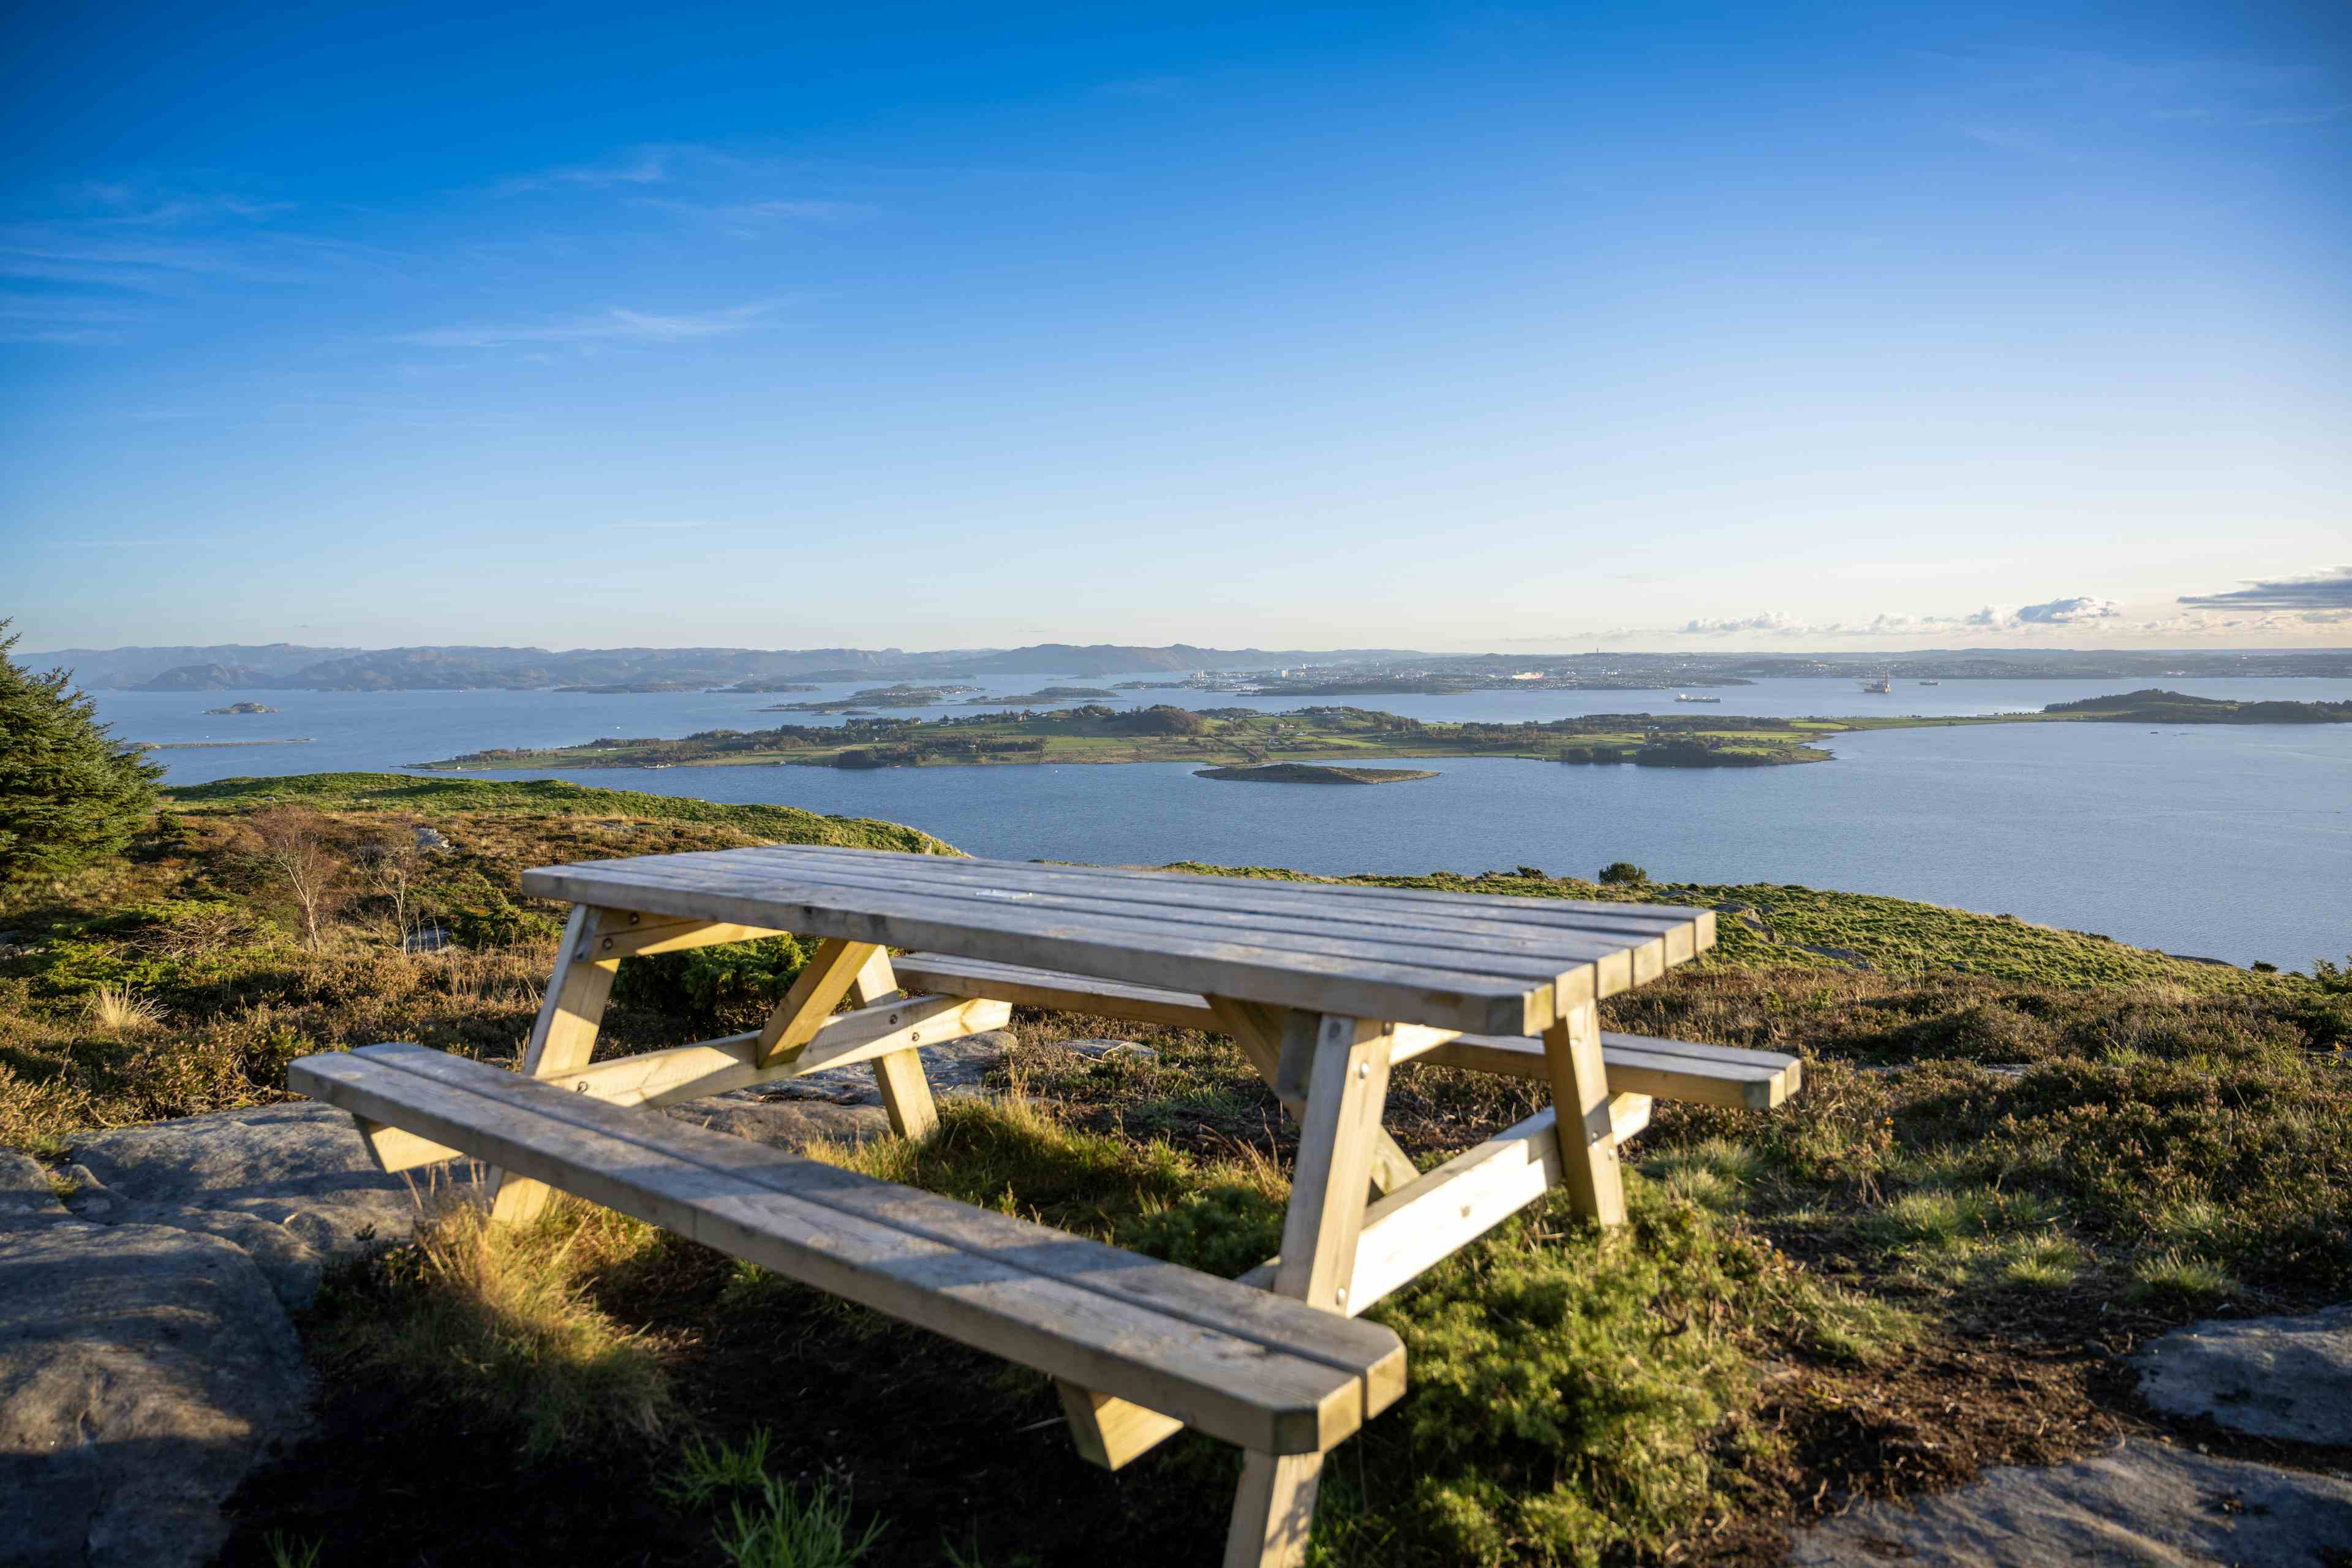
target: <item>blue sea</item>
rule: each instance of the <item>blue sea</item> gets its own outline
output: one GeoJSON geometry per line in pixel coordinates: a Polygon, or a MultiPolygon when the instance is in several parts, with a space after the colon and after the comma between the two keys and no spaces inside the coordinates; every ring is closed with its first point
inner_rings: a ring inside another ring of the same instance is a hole
{"type": "MultiPolygon", "coordinates": [[[[2352,727],[2080,725],[1905,730],[1833,737],[1832,763],[1767,769],[1693,771],[1449,758],[1423,763],[1441,777],[1374,788],[1228,784],[1193,778],[1192,764],[1045,765],[851,772],[786,766],[555,772],[582,783],[732,802],[776,803],[909,823],[975,854],[1129,864],[1189,859],[1340,873],[1537,868],[1586,876],[1609,860],[1632,859],[1663,880],[1786,882],[1915,899],[2083,930],[2180,953],[2295,968],[2352,952],[2352,727]]],[[[95,693],[100,713],[125,740],[177,742],[303,737],[305,744],[163,750],[169,783],[325,771],[391,771],[484,747],[561,745],[604,736],[678,736],[697,730],[840,721],[829,716],[761,712],[768,705],[849,693],[835,685],[807,694],[595,694],[541,691],[95,693]],[[248,699],[283,710],[268,716],[206,717],[202,710],[248,699]]],[[[1783,679],[1709,690],[1720,706],[1677,705],[1675,692],[1513,691],[1328,699],[1428,719],[1508,721],[1614,711],[1813,716],[2016,712],[2150,682],[1950,680],[1870,696],[1847,681],[1783,679]]],[[[2163,686],[2205,697],[2352,700],[2352,680],[2169,679],[2163,686]]],[[[1286,709],[1301,701],[1186,691],[1129,691],[1118,702],[1286,709]]],[[[990,682],[988,695],[1014,695],[1052,684],[1108,687],[1118,678],[1024,676],[990,682]]],[[[905,710],[923,718],[972,709],[905,710]]]]}

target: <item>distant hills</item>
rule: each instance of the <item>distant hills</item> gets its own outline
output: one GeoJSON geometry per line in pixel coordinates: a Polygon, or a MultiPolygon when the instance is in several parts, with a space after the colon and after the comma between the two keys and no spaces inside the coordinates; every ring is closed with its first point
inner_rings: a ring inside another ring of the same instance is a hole
{"type": "Polygon", "coordinates": [[[669,685],[688,688],[787,679],[815,681],[931,678],[986,674],[1105,675],[1150,671],[1274,668],[1297,662],[1381,663],[1429,658],[1405,649],[1361,649],[1335,652],[1108,645],[1045,644],[1020,648],[908,652],[898,649],[614,648],[555,651],[534,647],[423,647],[375,650],[275,644],[64,649],[19,656],[33,668],[68,667],[85,689],[165,690],[284,689],[371,690],[669,685]]]}
{"type": "Polygon", "coordinates": [[[1539,686],[1654,689],[1790,677],[1960,680],[1975,679],[2134,679],[2236,676],[2352,677],[2352,650],[1930,650],[1895,654],[1817,655],[1742,652],[1535,654],[1441,654],[1391,648],[1325,650],[1044,644],[1011,649],[751,649],[721,647],[571,649],[457,646],[370,649],[281,644],[68,648],[16,656],[32,668],[68,667],[85,689],[196,691],[247,689],[394,690],[568,688],[609,690],[776,689],[784,684],[838,681],[934,683],[980,677],[1050,675],[1090,679],[1129,674],[1249,671],[1252,688],[1297,697],[1539,686]]]}

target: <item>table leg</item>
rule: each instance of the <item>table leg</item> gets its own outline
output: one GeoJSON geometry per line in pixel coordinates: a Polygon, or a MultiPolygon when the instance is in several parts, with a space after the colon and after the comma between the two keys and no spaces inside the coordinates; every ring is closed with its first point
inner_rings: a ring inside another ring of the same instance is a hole
{"type": "MultiPolygon", "coordinates": [[[[560,1076],[585,1066],[590,1059],[620,960],[585,956],[605,921],[622,925],[629,920],[628,912],[575,904],[568,919],[562,944],[526,1050],[523,1072],[535,1079],[560,1076]]],[[[541,1212],[552,1193],[545,1184],[493,1169],[487,1179],[493,1221],[503,1224],[524,1224],[541,1212]]]]}
{"type": "MultiPolygon", "coordinates": [[[[1297,1162],[1273,1290],[1326,1310],[1345,1314],[1388,1081],[1393,1037],[1385,1023],[1325,1015],[1316,1020],[1297,1162]]],[[[1225,1568],[1291,1568],[1304,1560],[1318,1489],[1322,1455],[1282,1456],[1247,1453],[1229,1528],[1225,1568]]]]}
{"type": "Polygon", "coordinates": [[[1543,1037],[1549,1078],[1552,1086],[1564,1180],[1573,1207],[1608,1227],[1623,1225],[1626,1215],[1614,1124],[1595,1005],[1589,1003],[1571,1008],[1545,1032],[1543,1037]]]}
{"type": "MultiPolygon", "coordinates": [[[[1318,1015],[1213,996],[1207,998],[1213,1010],[1294,1119],[1303,1117],[1306,1102],[1304,1089],[1294,1087],[1302,1075],[1304,1062],[1312,1059],[1310,1043],[1318,1026],[1318,1015]],[[1300,1036],[1302,1043],[1293,1046],[1293,1034],[1300,1036]]],[[[1383,1128],[1374,1128],[1369,1184],[1375,1195],[1395,1191],[1419,1178],[1419,1169],[1383,1128]]]]}
{"type": "MultiPolygon", "coordinates": [[[[871,1065],[892,1131],[899,1136],[918,1139],[926,1136],[939,1125],[937,1109],[922,1068],[919,1049],[909,1048],[876,1058],[871,1065]]],[[[900,991],[887,950],[877,947],[859,970],[850,987],[850,996],[858,1005],[870,1005],[898,995],[900,991]]]]}

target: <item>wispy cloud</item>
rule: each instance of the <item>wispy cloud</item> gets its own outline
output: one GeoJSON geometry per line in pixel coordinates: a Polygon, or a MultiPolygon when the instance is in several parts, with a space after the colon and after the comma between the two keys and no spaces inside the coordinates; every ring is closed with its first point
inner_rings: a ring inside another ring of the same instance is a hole
{"type": "Polygon", "coordinates": [[[8,294],[0,296],[0,342],[66,344],[108,344],[123,342],[126,328],[142,320],[137,313],[99,301],[67,297],[8,294]]]}
{"type": "Polygon", "coordinates": [[[1720,618],[1695,617],[1675,627],[1613,627],[1609,636],[1761,637],[1784,640],[1793,638],[1879,638],[2056,628],[2111,620],[2120,613],[2113,601],[2091,595],[2076,595],[2014,607],[1988,606],[1962,615],[1883,613],[1861,620],[1819,621],[1779,612],[1720,618]]]}
{"type": "Polygon", "coordinates": [[[2352,565],[2337,565],[2272,579],[2248,580],[2237,589],[2213,594],[2181,596],[2177,602],[2187,607],[2222,610],[2265,610],[2322,612],[2352,612],[2352,565]]]}
{"type": "Polygon", "coordinates": [[[617,308],[592,316],[567,321],[437,328],[402,335],[398,341],[432,348],[491,348],[531,344],[586,344],[608,342],[671,343],[718,337],[757,329],[780,302],[765,301],[700,314],[666,315],[617,308]]]}

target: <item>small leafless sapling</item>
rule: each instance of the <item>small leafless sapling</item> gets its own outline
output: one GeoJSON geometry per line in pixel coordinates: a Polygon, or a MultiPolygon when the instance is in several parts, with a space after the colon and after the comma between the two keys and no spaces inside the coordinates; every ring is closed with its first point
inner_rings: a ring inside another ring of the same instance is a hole
{"type": "Polygon", "coordinates": [[[321,945],[326,926],[340,904],[349,864],[327,836],[327,824],[317,813],[290,806],[263,811],[251,819],[250,826],[263,859],[294,899],[302,918],[305,944],[314,952],[321,945]]]}

